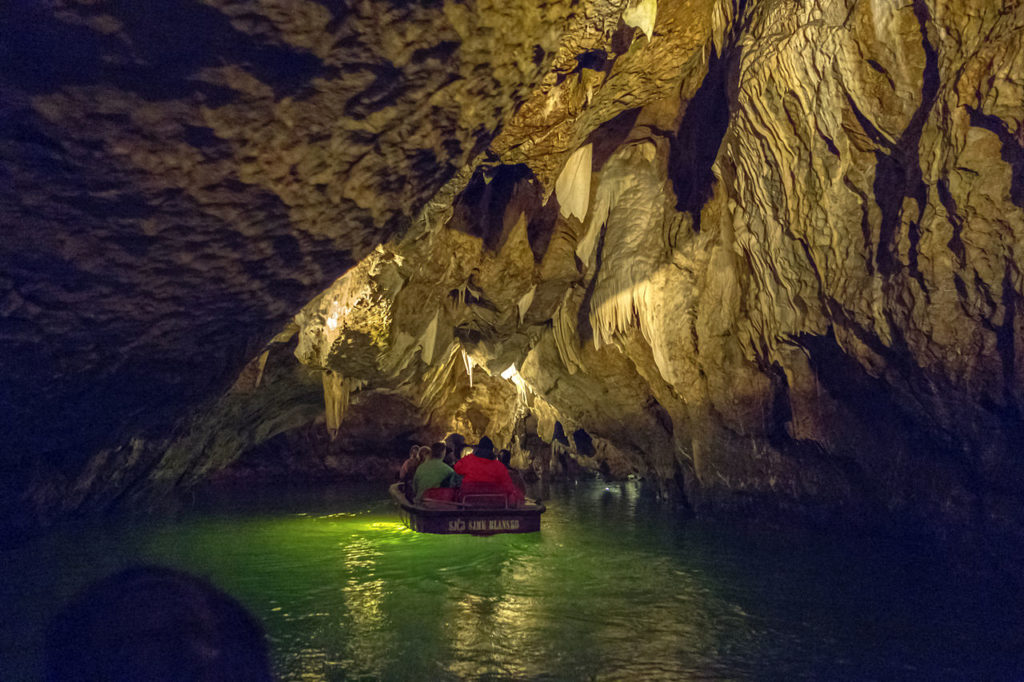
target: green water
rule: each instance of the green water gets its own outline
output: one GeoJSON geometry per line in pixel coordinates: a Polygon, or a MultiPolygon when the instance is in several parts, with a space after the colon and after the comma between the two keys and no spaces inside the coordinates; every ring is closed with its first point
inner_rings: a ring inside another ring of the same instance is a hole
{"type": "Polygon", "coordinates": [[[743,533],[720,526],[688,521],[641,495],[636,486],[593,483],[556,491],[539,534],[477,537],[419,535],[402,528],[382,489],[223,500],[161,522],[122,521],[64,529],[2,554],[0,680],[32,680],[38,675],[42,627],[65,600],[90,581],[135,562],[155,562],[202,574],[241,600],[266,626],[278,675],[285,680],[385,679],[667,679],[678,680],[911,679],[1024,680],[1024,632],[1017,606],[937,572],[927,557],[905,547],[773,533],[743,533]]]}

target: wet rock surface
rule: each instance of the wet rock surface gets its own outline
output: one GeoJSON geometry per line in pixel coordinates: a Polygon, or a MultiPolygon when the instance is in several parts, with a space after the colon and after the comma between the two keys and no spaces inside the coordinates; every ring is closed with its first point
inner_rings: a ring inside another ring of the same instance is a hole
{"type": "Polygon", "coordinates": [[[4,10],[12,20],[40,19],[39,29],[4,45],[4,61],[34,55],[32,36],[90,46],[79,61],[60,55],[3,75],[4,115],[3,264],[4,401],[16,412],[4,440],[44,469],[29,487],[42,509],[72,498],[68,490],[111,490],[97,500],[198,482],[236,461],[234,472],[257,471],[320,430],[326,439],[302,471],[361,472],[358,458],[461,432],[472,441],[486,433],[525,465],[568,466],[549,452],[557,427],[585,436],[585,449],[569,438],[569,465],[614,476],[641,475],[682,493],[697,512],[806,520],[829,526],[912,529],[1012,570],[1024,547],[1024,460],[1020,456],[1022,379],[1020,246],[1024,227],[1024,5],[947,0],[894,4],[857,0],[710,2],[663,3],[649,28],[629,3],[372,6],[333,13],[321,4],[197,3],[198,36],[194,51],[145,38],[148,20],[88,6],[4,10]],[[119,445],[148,432],[149,455],[119,445]],[[251,359],[236,388],[217,398],[251,359]],[[300,308],[292,327],[261,351],[300,308]]]}

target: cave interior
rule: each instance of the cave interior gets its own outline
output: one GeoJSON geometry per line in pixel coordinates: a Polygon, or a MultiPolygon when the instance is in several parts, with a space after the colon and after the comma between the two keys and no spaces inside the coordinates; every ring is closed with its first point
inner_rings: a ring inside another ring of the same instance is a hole
{"type": "Polygon", "coordinates": [[[195,487],[273,481],[392,480],[410,446],[460,433],[472,444],[486,435],[529,471],[563,438],[569,455],[552,463],[552,475],[642,479],[681,514],[924,536],[981,569],[1019,576],[1024,563],[1024,341],[1018,306],[1024,284],[1024,4],[959,0],[755,0],[342,3],[235,0],[98,2],[57,0],[0,5],[0,147],[0,395],[5,540],[75,517],[155,506],[195,487]]]}

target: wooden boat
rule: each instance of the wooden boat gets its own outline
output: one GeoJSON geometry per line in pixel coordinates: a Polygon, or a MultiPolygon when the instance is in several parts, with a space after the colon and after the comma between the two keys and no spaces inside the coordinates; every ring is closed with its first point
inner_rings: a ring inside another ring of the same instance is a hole
{"type": "Polygon", "coordinates": [[[398,506],[403,523],[412,530],[423,533],[488,535],[500,533],[523,533],[540,531],[540,516],[546,509],[544,505],[528,500],[520,507],[505,507],[503,496],[487,495],[467,495],[462,502],[448,502],[427,500],[419,504],[408,501],[403,483],[394,483],[389,490],[392,498],[398,506]]]}

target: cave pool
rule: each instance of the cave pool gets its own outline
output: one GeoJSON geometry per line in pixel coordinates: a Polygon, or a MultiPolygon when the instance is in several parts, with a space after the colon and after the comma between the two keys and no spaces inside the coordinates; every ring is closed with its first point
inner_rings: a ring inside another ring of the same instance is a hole
{"type": "Polygon", "coordinates": [[[532,680],[1024,680],[1024,620],[1016,603],[934,568],[927,551],[892,541],[839,539],[786,531],[752,531],[682,518],[667,505],[654,502],[636,483],[608,484],[594,481],[555,489],[539,534],[481,537],[420,535],[402,527],[383,486],[309,491],[254,490],[194,503],[169,519],[128,518],[65,527],[2,553],[0,680],[33,680],[40,674],[41,629],[63,601],[94,579],[136,562],[160,563],[203,575],[236,597],[261,619],[268,633],[277,673],[282,680],[384,679],[389,680],[521,679],[532,680]]]}

